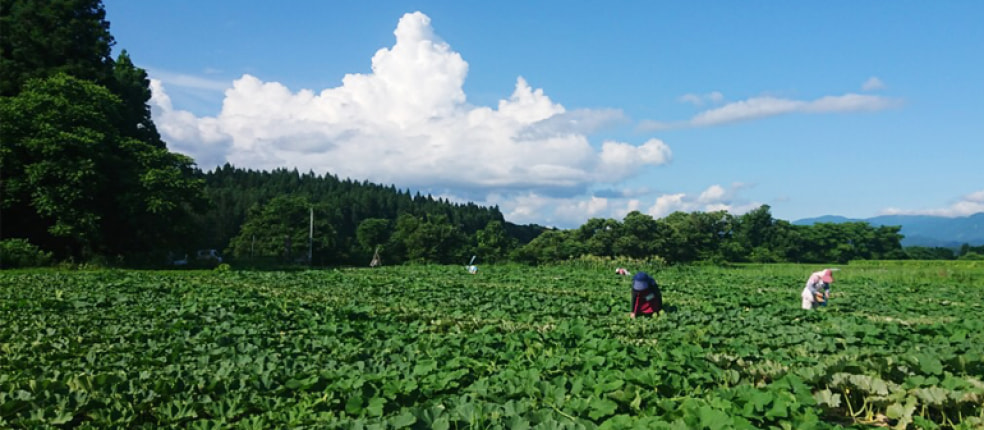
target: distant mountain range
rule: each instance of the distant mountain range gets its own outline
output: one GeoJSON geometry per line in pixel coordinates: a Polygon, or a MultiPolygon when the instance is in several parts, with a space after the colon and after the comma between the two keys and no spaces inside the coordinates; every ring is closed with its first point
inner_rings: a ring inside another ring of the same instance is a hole
{"type": "Polygon", "coordinates": [[[975,246],[984,245],[984,212],[964,217],[957,217],[953,218],[921,215],[890,215],[880,216],[864,219],[854,219],[831,215],[797,220],[792,224],[803,225],[811,225],[817,223],[838,223],[864,221],[873,226],[902,226],[900,233],[905,236],[902,241],[902,246],[920,246],[957,248],[966,243],[975,246]]]}

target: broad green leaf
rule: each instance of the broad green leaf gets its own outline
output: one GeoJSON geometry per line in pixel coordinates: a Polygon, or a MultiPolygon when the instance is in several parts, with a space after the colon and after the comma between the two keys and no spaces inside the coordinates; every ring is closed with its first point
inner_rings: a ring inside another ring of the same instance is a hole
{"type": "Polygon", "coordinates": [[[701,406],[698,410],[698,414],[701,425],[711,430],[716,430],[729,428],[731,424],[731,420],[728,415],[728,414],[723,411],[712,408],[708,406],[701,406]]]}
{"type": "Polygon", "coordinates": [[[915,396],[927,404],[936,406],[937,405],[942,405],[946,400],[948,396],[948,391],[942,388],[936,387],[929,387],[927,388],[921,388],[913,390],[915,396]]]}
{"type": "Polygon", "coordinates": [[[414,424],[417,420],[415,416],[407,411],[405,411],[400,414],[393,417],[388,422],[395,428],[403,428],[408,427],[414,424]]]}
{"type": "Polygon", "coordinates": [[[510,416],[504,420],[506,424],[508,429],[527,430],[532,429],[529,421],[522,417],[518,416],[510,416]]]}
{"type": "Polygon", "coordinates": [[[359,415],[363,410],[364,400],[361,396],[357,395],[349,398],[346,403],[345,408],[346,412],[352,415],[359,415]]]}
{"type": "Polygon", "coordinates": [[[771,408],[766,412],[766,416],[770,418],[788,418],[789,406],[788,400],[785,397],[780,395],[775,397],[771,408]]]}
{"type": "Polygon", "coordinates": [[[432,424],[432,430],[449,430],[450,426],[450,423],[447,416],[441,416],[435,420],[432,424]]]}
{"type": "Polygon", "coordinates": [[[385,403],[386,403],[385,399],[378,397],[374,397],[369,400],[368,406],[366,408],[367,413],[371,416],[382,416],[385,403]]]}
{"type": "Polygon", "coordinates": [[[595,385],[594,390],[595,394],[602,394],[610,392],[616,390],[620,388],[624,385],[624,381],[620,379],[616,379],[601,383],[595,385]]]}
{"type": "Polygon", "coordinates": [[[921,370],[925,373],[932,375],[941,375],[943,372],[943,366],[941,362],[937,357],[926,354],[917,354],[916,357],[921,370]]]}
{"type": "Polygon", "coordinates": [[[413,372],[414,375],[419,376],[428,374],[433,371],[437,368],[437,360],[422,360],[415,365],[413,372]]]}
{"type": "Polygon", "coordinates": [[[828,389],[824,389],[814,393],[814,397],[819,405],[825,405],[831,408],[836,408],[840,407],[841,403],[841,395],[838,393],[834,393],[828,389]]]}
{"type": "Polygon", "coordinates": [[[589,404],[589,411],[588,416],[595,420],[614,414],[618,406],[614,401],[608,399],[598,398],[592,398],[589,404]]]}

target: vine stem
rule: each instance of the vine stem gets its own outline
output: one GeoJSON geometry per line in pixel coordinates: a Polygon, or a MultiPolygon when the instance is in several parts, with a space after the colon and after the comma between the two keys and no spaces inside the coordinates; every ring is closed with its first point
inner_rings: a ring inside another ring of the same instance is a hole
{"type": "Polygon", "coordinates": [[[559,414],[569,419],[573,422],[576,422],[576,418],[572,416],[567,414],[559,409],[555,405],[551,404],[551,408],[553,409],[559,414]]]}
{"type": "Polygon", "coordinates": [[[845,399],[845,403],[846,403],[850,414],[851,414],[852,418],[856,418],[856,414],[854,412],[853,407],[851,403],[849,394],[843,394],[843,395],[845,399]]]}

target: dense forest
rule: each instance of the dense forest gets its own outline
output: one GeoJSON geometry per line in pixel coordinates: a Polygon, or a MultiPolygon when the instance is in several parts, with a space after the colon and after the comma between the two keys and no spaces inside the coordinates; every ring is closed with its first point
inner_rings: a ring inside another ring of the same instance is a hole
{"type": "Polygon", "coordinates": [[[323,175],[278,169],[270,172],[240,169],[227,165],[203,174],[204,190],[209,206],[198,218],[199,237],[196,247],[221,247],[229,257],[241,259],[259,259],[306,262],[310,251],[311,264],[367,264],[378,247],[387,264],[405,262],[461,263],[470,255],[481,254],[485,262],[502,261],[518,244],[528,242],[545,229],[536,225],[521,226],[506,222],[498,208],[456,203],[386,186],[323,175]]]}
{"type": "Polygon", "coordinates": [[[0,227],[0,266],[9,267],[66,262],[99,262],[110,265],[159,266],[195,258],[199,249],[217,249],[227,262],[317,265],[366,265],[378,250],[384,264],[415,263],[463,264],[476,255],[482,263],[509,261],[538,264],[589,256],[672,262],[844,262],[854,259],[948,259],[984,254],[984,247],[901,249],[899,227],[875,227],[863,222],[798,226],[773,218],[767,205],[739,216],[723,212],[674,213],[661,219],[633,211],[621,219],[591,219],[577,229],[562,230],[507,222],[498,208],[452,202],[403,189],[321,173],[281,169],[261,172],[227,165],[205,172],[189,157],[169,151],[152,120],[149,105],[151,92],[146,71],[136,66],[126,50],[111,58],[114,41],[101,0],[0,0],[0,227]]]}

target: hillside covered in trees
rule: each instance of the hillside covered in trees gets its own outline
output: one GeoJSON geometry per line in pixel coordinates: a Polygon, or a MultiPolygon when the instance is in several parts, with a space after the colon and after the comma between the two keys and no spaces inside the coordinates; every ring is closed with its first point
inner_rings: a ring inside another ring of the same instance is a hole
{"type": "MultiPolygon", "coordinates": [[[[473,254],[483,263],[507,261],[543,264],[587,255],[680,263],[697,261],[734,262],[844,262],[854,259],[907,259],[897,226],[872,226],[864,222],[799,226],[773,218],[767,205],[740,216],[722,212],[674,213],[661,219],[633,211],[621,219],[591,219],[577,229],[563,230],[507,222],[498,208],[450,201],[387,185],[333,176],[331,172],[257,171],[227,165],[205,172],[187,156],[170,151],[155,127],[148,103],[152,95],[146,71],[136,66],[126,50],[111,58],[114,41],[101,0],[0,0],[0,139],[0,265],[6,267],[55,261],[98,261],[118,265],[161,266],[204,249],[219,249],[227,261],[326,266],[366,264],[378,249],[385,264],[414,263],[464,264],[473,254]]],[[[918,256],[947,257],[947,253],[932,249],[919,249],[918,256]]],[[[979,252],[968,247],[961,254],[979,252]]]]}
{"type": "Polygon", "coordinates": [[[481,254],[485,262],[502,261],[519,244],[528,242],[545,229],[536,225],[521,226],[506,222],[498,208],[456,203],[386,186],[323,175],[278,169],[270,172],[240,169],[227,165],[202,174],[205,182],[204,191],[210,206],[198,217],[201,234],[196,247],[223,247],[231,258],[306,262],[310,250],[312,264],[367,264],[378,246],[387,263],[413,262],[464,263],[470,255],[481,254]]]}

